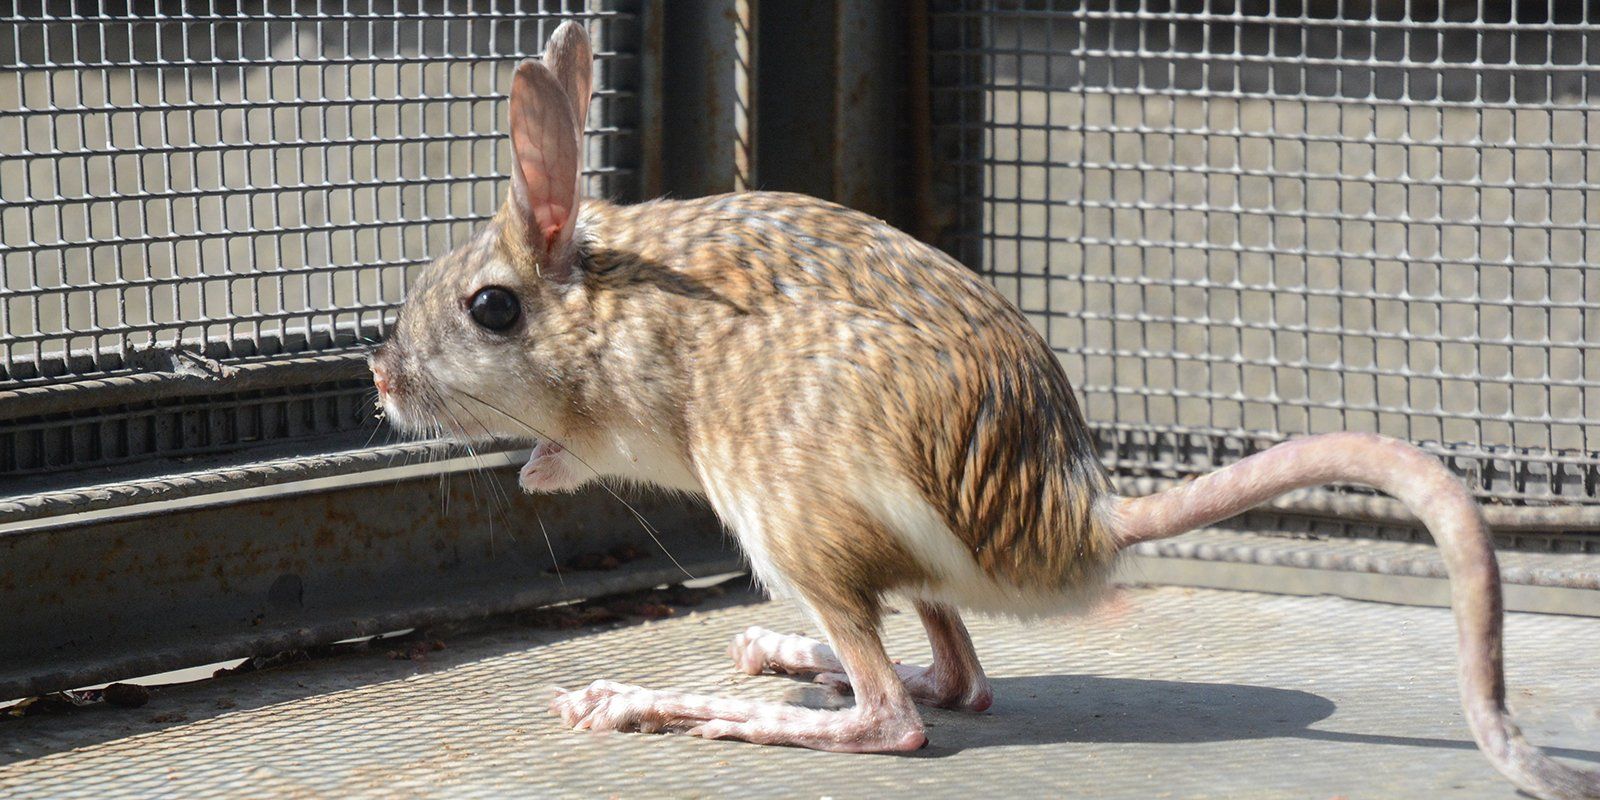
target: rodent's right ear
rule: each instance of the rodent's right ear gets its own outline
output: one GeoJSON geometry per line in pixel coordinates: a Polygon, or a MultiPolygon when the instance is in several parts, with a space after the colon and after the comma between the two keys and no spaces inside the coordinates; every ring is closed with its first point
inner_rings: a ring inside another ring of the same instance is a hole
{"type": "Polygon", "coordinates": [[[528,242],[545,276],[563,279],[574,269],[571,246],[579,202],[579,148],[581,133],[573,116],[572,106],[563,86],[544,63],[531,59],[520,62],[514,75],[510,101],[510,130],[514,161],[510,201],[525,225],[528,242]]]}
{"type": "Polygon", "coordinates": [[[570,101],[581,149],[581,137],[584,130],[592,93],[593,71],[593,54],[587,32],[582,24],[568,19],[555,30],[546,46],[542,60],[561,84],[570,101]]]}

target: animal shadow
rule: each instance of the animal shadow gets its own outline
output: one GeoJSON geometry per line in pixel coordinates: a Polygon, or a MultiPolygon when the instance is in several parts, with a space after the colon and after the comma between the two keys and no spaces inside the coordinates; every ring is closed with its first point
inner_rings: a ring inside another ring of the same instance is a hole
{"type": "MultiPolygon", "coordinates": [[[[989,713],[979,715],[938,711],[924,713],[932,744],[917,755],[941,758],[970,748],[1059,743],[1140,744],[1204,743],[1283,738],[1364,744],[1472,750],[1477,747],[1465,734],[1459,739],[1381,735],[1318,730],[1311,726],[1333,715],[1338,706],[1326,698],[1306,691],[1240,684],[1116,678],[1092,675],[1049,675],[993,679],[996,703],[989,713]]],[[[1546,749],[1553,755],[1600,763],[1600,752],[1554,747],[1546,749]]]]}

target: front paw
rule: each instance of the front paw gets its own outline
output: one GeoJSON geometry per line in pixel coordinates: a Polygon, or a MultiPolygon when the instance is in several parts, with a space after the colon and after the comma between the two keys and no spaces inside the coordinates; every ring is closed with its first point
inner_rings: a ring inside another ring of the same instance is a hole
{"type": "Polygon", "coordinates": [[[526,493],[572,492],[584,483],[573,468],[572,460],[560,445],[549,442],[542,442],[533,449],[528,461],[520,470],[518,483],[526,493]]]}

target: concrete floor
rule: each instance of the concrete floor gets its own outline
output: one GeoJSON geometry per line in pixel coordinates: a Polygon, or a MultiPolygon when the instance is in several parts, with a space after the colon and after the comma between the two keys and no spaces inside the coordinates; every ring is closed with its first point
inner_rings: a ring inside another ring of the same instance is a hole
{"type": "MultiPolygon", "coordinates": [[[[662,621],[575,631],[506,627],[444,636],[448,647],[417,662],[386,657],[386,648],[164,690],[140,710],[92,707],[69,713],[0,721],[0,798],[427,796],[461,797],[646,796],[880,797],[1054,796],[1143,798],[1426,797],[1516,797],[1473,748],[1455,702],[1451,621],[1444,610],[1315,597],[1292,597],[1181,588],[1132,588],[1090,617],[1033,624],[974,619],[973,632],[995,682],[997,704],[982,716],[929,710],[930,747],[912,756],[850,756],[677,737],[570,733],[544,711],[545,686],[578,687],[595,678],[813,704],[841,702],[824,690],[790,678],[738,676],[722,654],[729,637],[751,624],[803,632],[805,621],[787,604],[766,603],[742,591],[662,621]]],[[[1508,656],[1512,702],[1530,738],[1569,759],[1600,764],[1600,704],[1592,685],[1600,659],[1600,619],[1520,614],[1509,619],[1508,656]]],[[[914,616],[899,613],[886,621],[889,649],[910,661],[928,656],[914,616]]]]}

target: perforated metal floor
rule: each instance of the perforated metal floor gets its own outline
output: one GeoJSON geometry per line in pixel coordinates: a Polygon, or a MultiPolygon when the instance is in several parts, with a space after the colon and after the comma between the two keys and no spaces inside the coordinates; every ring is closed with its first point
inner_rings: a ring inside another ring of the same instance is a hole
{"type": "MultiPolygon", "coordinates": [[[[974,619],[974,637],[995,681],[998,703],[985,715],[926,711],[931,745],[910,757],[838,755],[664,736],[578,734],[564,730],[543,710],[546,685],[579,686],[596,677],[742,696],[826,703],[832,698],[816,687],[786,678],[736,676],[722,654],[729,637],[751,624],[804,631],[803,619],[788,605],[759,602],[741,593],[666,620],[612,629],[564,632],[514,627],[453,637],[423,662],[390,659],[377,650],[164,691],[137,711],[99,707],[61,715],[0,721],[0,797],[464,797],[597,796],[924,797],[1027,796],[1234,798],[1331,797],[1515,797],[1471,745],[1455,702],[1451,622],[1442,609],[1176,588],[1130,589],[1090,618],[1033,624],[974,619]]],[[[1509,619],[1508,654],[1512,701],[1529,736],[1565,757],[1600,764],[1600,701],[1593,688],[1600,661],[1600,619],[1518,614],[1509,619]]],[[[910,661],[928,656],[913,614],[888,620],[890,650],[910,661]]]]}

